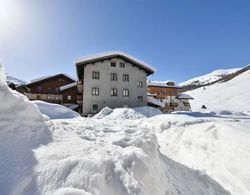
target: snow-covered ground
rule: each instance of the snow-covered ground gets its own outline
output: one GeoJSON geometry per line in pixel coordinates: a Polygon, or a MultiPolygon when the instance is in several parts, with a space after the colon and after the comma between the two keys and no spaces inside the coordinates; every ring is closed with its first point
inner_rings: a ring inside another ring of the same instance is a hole
{"type": "MultiPolygon", "coordinates": [[[[27,100],[27,98],[9,89],[5,83],[5,76],[0,64],[0,101],[5,103],[0,105],[0,194],[52,194],[67,195],[71,194],[96,195],[126,195],[130,194],[147,195],[175,195],[179,194],[188,195],[217,195],[230,194],[245,195],[250,194],[250,141],[250,114],[248,109],[235,109],[218,111],[188,112],[179,112],[171,114],[163,114],[156,109],[147,107],[130,109],[126,108],[115,109],[105,108],[93,118],[85,118],[77,117],[69,119],[59,119],[51,120],[39,112],[49,115],[55,114],[51,106],[43,103],[44,109],[27,100]]],[[[56,118],[61,118],[61,111],[56,118]]]]}
{"type": "Polygon", "coordinates": [[[217,83],[213,85],[186,92],[195,99],[190,101],[191,105],[193,111],[197,111],[200,110],[202,105],[205,105],[208,109],[212,111],[223,110],[243,112],[250,112],[250,86],[249,88],[250,80],[250,70],[245,72],[226,82],[221,83],[217,83]]]}
{"type": "MultiPolygon", "coordinates": [[[[133,120],[122,118],[113,120],[111,116],[109,119],[81,118],[50,120],[42,115],[35,104],[29,101],[23,96],[9,89],[5,83],[2,67],[0,65],[0,101],[6,104],[1,104],[0,123],[0,194],[81,194],[104,195],[143,194],[147,195],[154,194],[228,194],[221,185],[202,172],[188,168],[172,160],[160,152],[157,138],[154,132],[147,128],[141,127],[141,122],[149,118],[145,118],[133,120]]],[[[144,116],[152,112],[144,108],[140,111],[144,116]]]]}
{"type": "Polygon", "coordinates": [[[71,109],[61,105],[50,103],[48,103],[43,101],[35,100],[37,101],[32,101],[38,108],[41,113],[46,115],[47,116],[51,119],[65,119],[79,117],[81,116],[76,112],[71,109]]]}
{"type": "Polygon", "coordinates": [[[208,74],[198,77],[193,78],[185,82],[179,84],[180,86],[193,85],[205,85],[218,80],[219,79],[231,73],[233,73],[241,69],[239,68],[235,68],[231,69],[224,69],[216,70],[208,74]]]}

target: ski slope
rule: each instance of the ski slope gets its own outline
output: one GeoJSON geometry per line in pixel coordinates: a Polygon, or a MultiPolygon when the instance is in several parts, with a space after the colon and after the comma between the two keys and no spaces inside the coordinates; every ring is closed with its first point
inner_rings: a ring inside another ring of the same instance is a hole
{"type": "Polygon", "coordinates": [[[231,111],[246,112],[250,112],[250,70],[248,70],[230,80],[226,82],[221,83],[217,83],[212,85],[201,88],[196,89],[188,92],[186,92],[194,98],[194,100],[190,101],[192,110],[195,111],[200,110],[202,105],[206,106],[208,110],[215,111],[222,110],[222,111],[226,110],[231,111]]]}

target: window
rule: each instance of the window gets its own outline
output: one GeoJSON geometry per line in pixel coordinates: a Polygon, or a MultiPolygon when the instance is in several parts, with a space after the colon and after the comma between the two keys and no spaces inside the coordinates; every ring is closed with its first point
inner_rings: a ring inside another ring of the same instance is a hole
{"type": "Polygon", "coordinates": [[[117,81],[117,73],[111,73],[111,81],[117,81]]]}
{"type": "Polygon", "coordinates": [[[129,75],[127,74],[123,74],[123,82],[129,82],[129,75]]]}
{"type": "Polygon", "coordinates": [[[100,75],[100,73],[96,71],[93,71],[92,74],[92,79],[99,79],[100,75]]]}
{"type": "Polygon", "coordinates": [[[96,112],[98,111],[98,105],[97,104],[93,104],[93,111],[96,112]]]}
{"type": "Polygon", "coordinates": [[[51,98],[50,94],[49,96],[48,94],[47,99],[50,100],[51,98]]]}
{"type": "Polygon", "coordinates": [[[71,96],[67,96],[67,100],[71,100],[71,96]]]}
{"type": "Polygon", "coordinates": [[[137,87],[143,88],[141,87],[143,87],[143,83],[144,82],[141,81],[137,82],[137,87]]]}
{"type": "Polygon", "coordinates": [[[57,96],[55,96],[55,100],[59,100],[59,97],[57,96]]]}
{"type": "Polygon", "coordinates": [[[99,88],[92,88],[92,95],[94,95],[98,96],[99,94],[99,88]]]}
{"type": "Polygon", "coordinates": [[[125,68],[125,63],[120,63],[120,68],[125,68]]]}
{"type": "Polygon", "coordinates": [[[40,86],[38,86],[37,89],[38,92],[41,92],[42,91],[42,87],[40,86]]]}
{"type": "Polygon", "coordinates": [[[128,97],[129,95],[129,90],[127,89],[123,89],[123,95],[124,97],[128,97]]]}
{"type": "Polygon", "coordinates": [[[138,102],[143,102],[143,96],[138,96],[138,102]]]}
{"type": "Polygon", "coordinates": [[[118,89],[115,88],[111,89],[111,96],[117,96],[117,90],[118,89]]]}
{"type": "Polygon", "coordinates": [[[111,67],[116,67],[116,62],[112,61],[111,62],[111,67]]]}

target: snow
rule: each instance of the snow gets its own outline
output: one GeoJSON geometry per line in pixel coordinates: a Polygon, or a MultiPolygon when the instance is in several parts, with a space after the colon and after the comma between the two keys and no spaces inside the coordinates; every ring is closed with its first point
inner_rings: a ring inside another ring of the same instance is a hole
{"type": "Polygon", "coordinates": [[[49,103],[43,101],[35,100],[37,101],[32,101],[38,108],[42,114],[44,114],[50,118],[51,119],[65,119],[79,117],[81,116],[76,112],[71,109],[66,107],[62,105],[57,104],[49,103]]]}
{"type": "Polygon", "coordinates": [[[197,89],[192,91],[185,92],[195,98],[190,103],[193,111],[197,111],[201,110],[201,106],[204,105],[206,106],[208,110],[214,111],[218,111],[222,110],[227,111],[227,110],[237,112],[250,112],[250,92],[249,88],[250,78],[250,70],[245,72],[226,82],[216,84],[197,89]]]}
{"type": "Polygon", "coordinates": [[[156,134],[160,147],[161,152],[170,158],[193,169],[198,169],[209,176],[220,184],[232,194],[245,195],[250,194],[250,162],[250,141],[249,143],[250,135],[250,115],[243,114],[241,115],[232,113],[229,115],[219,115],[219,113],[211,112],[177,112],[179,113],[172,114],[160,115],[150,118],[146,121],[141,122],[141,127],[152,129],[156,134]]]}
{"type": "Polygon", "coordinates": [[[24,81],[19,79],[8,74],[7,73],[6,80],[7,82],[15,84],[17,86],[24,85],[27,83],[24,81]]]}
{"type": "Polygon", "coordinates": [[[149,103],[162,107],[163,107],[166,105],[158,99],[156,99],[152,97],[147,97],[148,104],[149,103]]]}
{"type": "MultiPolygon", "coordinates": [[[[47,79],[53,77],[57,75],[50,75],[41,77],[31,80],[32,81],[28,84],[33,83],[47,79]]],[[[73,77],[69,75],[64,73],[65,74],[60,74],[63,75],[66,77],[70,78],[70,79],[75,81],[77,80],[73,77]]]]}
{"type": "Polygon", "coordinates": [[[242,68],[235,68],[231,69],[222,69],[216,70],[208,74],[198,77],[191,79],[185,82],[179,84],[180,86],[193,85],[205,85],[215,81],[227,75],[235,72],[241,69],[242,68]]]}
{"type": "MultiPolygon", "coordinates": [[[[142,195],[154,195],[171,194],[196,195],[200,194],[213,195],[217,194],[224,195],[234,194],[239,195],[250,194],[250,150],[250,131],[250,112],[245,111],[240,112],[232,111],[178,112],[171,114],[163,114],[154,108],[147,107],[135,108],[125,108],[115,109],[105,108],[98,114],[91,118],[83,118],[79,117],[50,120],[37,109],[42,109],[17,92],[10,90],[5,83],[5,74],[0,64],[0,101],[5,103],[0,105],[0,194],[41,194],[48,195],[53,194],[116,195],[127,195],[131,194],[142,195]]],[[[54,114],[54,105],[41,102],[48,115],[54,114]]]]}
{"type": "Polygon", "coordinates": [[[37,160],[34,156],[33,150],[40,146],[42,144],[47,144],[50,140],[50,133],[47,122],[42,116],[36,106],[28,101],[28,99],[24,96],[14,91],[11,91],[7,86],[5,82],[6,77],[4,73],[2,65],[0,63],[0,101],[2,102],[0,105],[0,157],[0,194],[28,194],[30,189],[36,186],[36,177],[33,172],[34,168],[37,164],[37,160]]]}
{"type": "Polygon", "coordinates": [[[73,82],[75,83],[72,83],[65,85],[61,87],[60,88],[61,91],[68,89],[72,87],[77,86],[77,82],[73,82]]]}
{"type": "Polygon", "coordinates": [[[141,67],[147,70],[152,73],[156,72],[156,69],[152,66],[132,56],[124,52],[120,51],[111,51],[109,52],[99,53],[97,54],[81,57],[76,60],[75,63],[78,64],[85,62],[91,61],[95,59],[112,56],[116,56],[119,55],[124,57],[130,59],[135,62],[141,67]]]}
{"type": "Polygon", "coordinates": [[[103,118],[107,119],[111,119],[115,120],[120,119],[137,119],[148,118],[157,115],[162,114],[162,112],[156,108],[150,107],[144,106],[146,107],[125,108],[120,108],[112,109],[108,107],[103,108],[100,112],[96,114],[93,118],[99,119],[103,119],[103,118]]]}
{"type": "Polygon", "coordinates": [[[193,97],[187,94],[178,94],[177,97],[179,99],[193,99],[193,97]]]}
{"type": "Polygon", "coordinates": [[[150,86],[156,86],[163,87],[176,88],[180,88],[180,86],[176,85],[174,81],[147,81],[147,85],[150,86]],[[173,86],[171,85],[166,84],[169,82],[171,82],[175,84],[173,86]]]}

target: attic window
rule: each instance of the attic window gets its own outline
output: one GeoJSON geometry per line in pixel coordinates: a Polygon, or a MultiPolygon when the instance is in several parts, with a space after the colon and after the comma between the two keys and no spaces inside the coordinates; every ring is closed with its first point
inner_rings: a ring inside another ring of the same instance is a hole
{"type": "Polygon", "coordinates": [[[120,63],[120,68],[125,68],[125,63],[120,63]]]}
{"type": "Polygon", "coordinates": [[[167,85],[172,86],[174,86],[174,82],[167,82],[167,85]]]}
{"type": "Polygon", "coordinates": [[[116,67],[116,62],[112,61],[111,62],[111,67],[116,67]]]}

